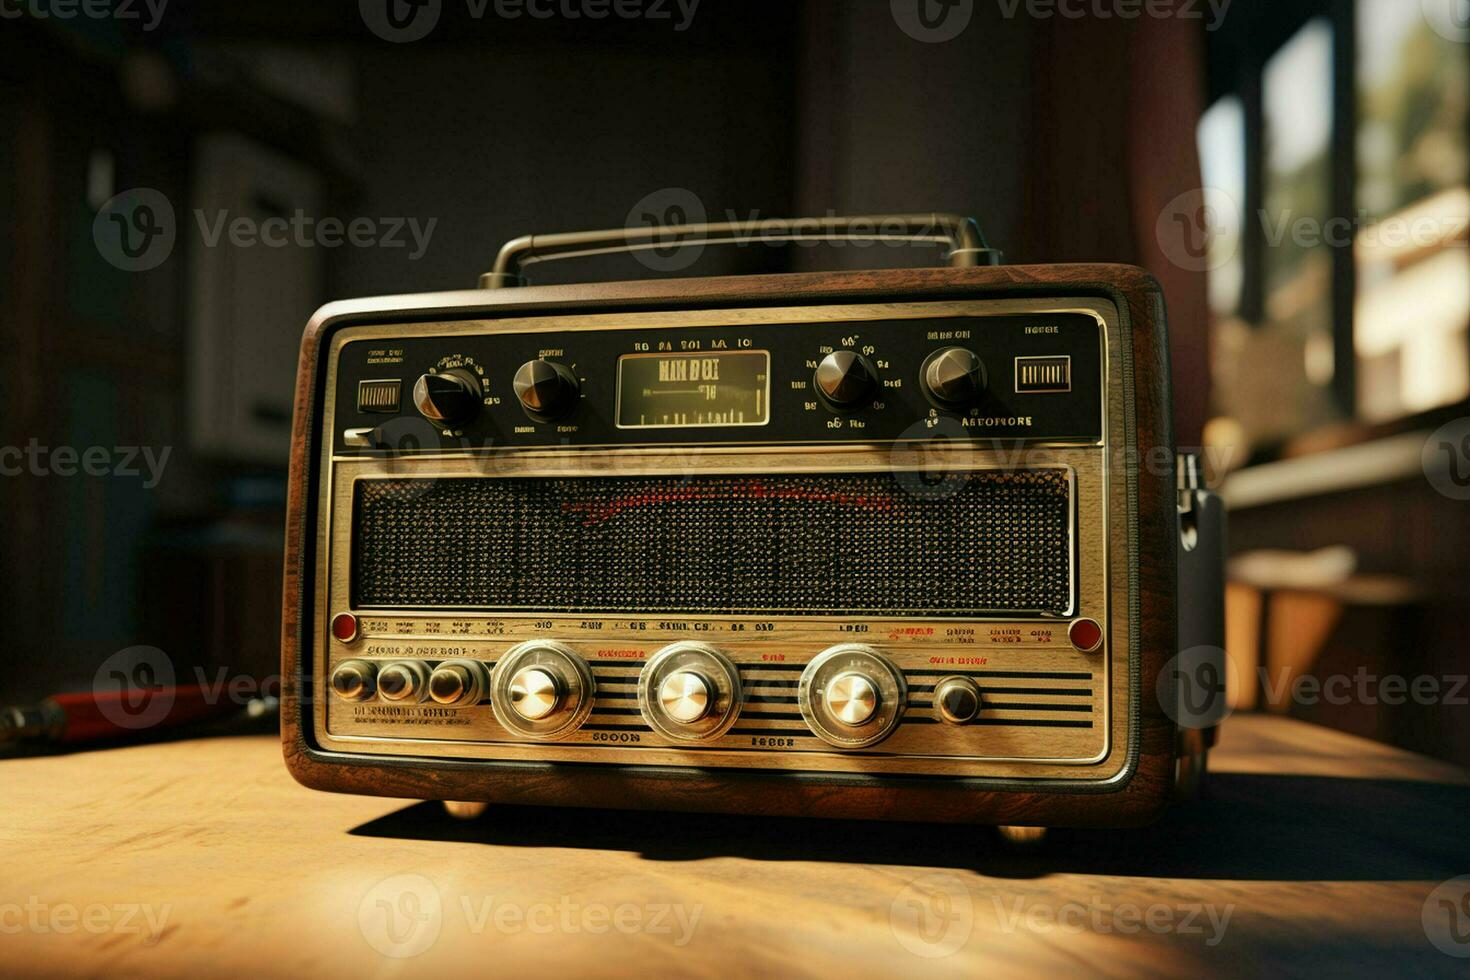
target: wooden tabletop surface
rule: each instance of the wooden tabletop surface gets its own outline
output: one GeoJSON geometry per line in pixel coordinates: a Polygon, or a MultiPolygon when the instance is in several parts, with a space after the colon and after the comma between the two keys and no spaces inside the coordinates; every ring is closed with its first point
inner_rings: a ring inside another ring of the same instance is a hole
{"type": "Polygon", "coordinates": [[[1466,975],[1470,962],[1439,950],[1470,954],[1470,882],[1436,888],[1470,871],[1470,782],[1463,770],[1282,718],[1235,717],[1216,752],[1211,797],[1141,832],[1054,832],[1041,848],[1017,853],[980,828],[506,808],[470,824],[448,820],[435,805],[315,793],[293,783],[269,737],[216,738],[0,762],[0,976],[308,976],[527,975],[864,976],[953,975],[1466,975]]]}

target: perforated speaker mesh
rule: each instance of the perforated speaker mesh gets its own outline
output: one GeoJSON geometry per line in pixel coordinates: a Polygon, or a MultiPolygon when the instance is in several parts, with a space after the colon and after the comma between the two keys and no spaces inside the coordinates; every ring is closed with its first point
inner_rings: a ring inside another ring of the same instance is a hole
{"type": "Polygon", "coordinates": [[[1070,478],[1062,469],[953,474],[934,484],[915,474],[797,475],[714,477],[461,478],[433,480],[365,480],[357,485],[353,584],[356,605],[558,612],[809,613],[952,614],[1071,611],[1070,478]]]}

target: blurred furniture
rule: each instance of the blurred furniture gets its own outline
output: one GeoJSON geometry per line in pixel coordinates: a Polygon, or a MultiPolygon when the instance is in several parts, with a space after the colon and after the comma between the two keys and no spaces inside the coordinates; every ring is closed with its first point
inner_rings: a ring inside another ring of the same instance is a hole
{"type": "Polygon", "coordinates": [[[266,977],[476,972],[489,962],[506,975],[640,973],[909,975],[933,969],[969,976],[1003,963],[1006,975],[1072,973],[1081,962],[1115,975],[1460,975],[1461,964],[1427,941],[1421,913],[1435,885],[1470,869],[1470,842],[1463,833],[1470,774],[1408,753],[1283,718],[1249,717],[1229,721],[1215,755],[1211,800],[1173,812],[1160,827],[1135,833],[1059,831],[1039,851],[1009,851],[981,829],[507,807],[476,822],[451,821],[437,805],[316,793],[292,783],[271,737],[223,738],[46,758],[0,760],[7,798],[0,825],[11,858],[0,884],[0,906],[150,908],[163,933],[153,946],[141,934],[24,931],[6,936],[6,972],[16,975],[107,974],[165,977],[247,970],[266,977]],[[1199,931],[1113,928],[1115,911],[1130,906],[1181,917],[1195,908],[1199,931]],[[662,931],[616,928],[617,909],[648,924],[659,906],[679,907],[690,930],[670,913],[662,931]],[[1207,945],[1211,911],[1226,922],[1214,945],[1207,945]],[[373,946],[412,955],[395,963],[373,946]]]}
{"type": "Polygon", "coordinates": [[[1470,672],[1460,624],[1470,596],[1470,528],[1462,503],[1436,491],[1420,460],[1428,433],[1409,433],[1251,468],[1232,475],[1223,489],[1230,510],[1233,583],[1228,593],[1227,639],[1239,692],[1232,697],[1237,708],[1262,707],[1465,764],[1470,763],[1470,727],[1464,724],[1470,687],[1462,684],[1470,672]],[[1322,575],[1314,582],[1298,562],[1283,558],[1273,570],[1270,555],[1323,553],[1352,555],[1350,572],[1322,575]],[[1290,683],[1305,674],[1313,686],[1344,675],[1351,681],[1346,697],[1290,699],[1290,683]],[[1412,683],[1422,678],[1437,689],[1430,697],[1414,697],[1412,683]],[[1406,696],[1395,695],[1397,681],[1389,678],[1403,678],[1410,688],[1406,696]],[[1370,698],[1361,697],[1358,676],[1366,676],[1370,698]],[[1244,567],[1239,559],[1254,553],[1258,556],[1244,567]]]}

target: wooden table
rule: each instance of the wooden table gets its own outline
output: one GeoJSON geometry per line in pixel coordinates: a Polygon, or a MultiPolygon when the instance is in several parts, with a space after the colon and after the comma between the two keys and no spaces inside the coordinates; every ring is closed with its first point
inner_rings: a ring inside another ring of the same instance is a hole
{"type": "Polygon", "coordinates": [[[1142,833],[1055,832],[1041,849],[1016,853],[979,828],[507,808],[472,824],[450,821],[433,805],[315,793],[293,783],[269,737],[215,738],[61,756],[0,760],[0,976],[186,976],[240,973],[269,976],[547,975],[1021,975],[1465,975],[1469,960],[1451,958],[1431,944],[1420,916],[1435,885],[1470,871],[1470,779],[1457,769],[1369,742],[1280,718],[1236,717],[1216,753],[1211,798],[1142,833]]]}

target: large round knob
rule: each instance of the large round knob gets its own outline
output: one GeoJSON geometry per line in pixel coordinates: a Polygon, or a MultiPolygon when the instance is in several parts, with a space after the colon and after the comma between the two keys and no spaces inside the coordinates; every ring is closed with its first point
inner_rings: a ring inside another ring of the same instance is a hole
{"type": "Polygon", "coordinates": [[[547,670],[539,667],[526,667],[516,673],[512,678],[509,685],[511,707],[522,718],[533,721],[544,719],[560,706],[562,692],[555,676],[547,670]]]}
{"type": "Polygon", "coordinates": [[[982,704],[981,692],[975,682],[965,677],[949,677],[940,681],[935,690],[934,699],[934,708],[942,721],[952,724],[965,724],[975,719],[979,714],[982,704]]]}
{"type": "Polygon", "coordinates": [[[569,733],[581,725],[592,711],[595,694],[595,680],[585,661],[561,643],[537,640],[523,643],[506,652],[496,663],[490,685],[491,707],[497,721],[513,734],[532,739],[550,739],[569,733]]]}
{"type": "Polygon", "coordinates": [[[570,368],[557,362],[539,359],[524,363],[516,372],[512,384],[514,392],[527,414],[536,420],[549,421],[564,417],[576,407],[580,390],[578,380],[570,368]]]}
{"type": "Polygon", "coordinates": [[[822,652],[806,666],[799,681],[797,693],[798,705],[804,720],[815,735],[835,747],[853,749],[874,745],[888,736],[900,723],[907,698],[907,688],[903,674],[885,657],[870,647],[856,644],[842,644],[822,652]]]}
{"type": "Polygon", "coordinates": [[[921,372],[924,389],[932,399],[945,407],[964,408],[977,401],[987,388],[987,374],[983,361],[973,352],[965,348],[951,347],[935,352],[924,362],[921,372]]]}
{"type": "Polygon", "coordinates": [[[382,700],[393,703],[408,704],[422,702],[426,698],[430,670],[424,663],[417,661],[402,661],[391,664],[380,671],[377,680],[377,691],[382,700]]]}
{"type": "Polygon", "coordinates": [[[667,677],[659,687],[658,696],[659,704],[670,719],[681,724],[690,724],[703,718],[710,710],[710,685],[706,678],[693,671],[679,671],[667,677]]]}
{"type": "Polygon", "coordinates": [[[738,669],[730,659],[714,648],[696,642],[680,642],[661,649],[648,659],[639,677],[638,690],[639,708],[648,726],[668,740],[678,742],[709,740],[725,734],[734,723],[739,712],[741,687],[738,669]]]}
{"type": "Polygon", "coordinates": [[[878,376],[876,370],[867,358],[851,350],[840,350],[827,355],[819,364],[815,373],[815,384],[822,397],[833,407],[841,409],[856,407],[869,399],[877,384],[878,376]]]}
{"type": "Polygon", "coordinates": [[[331,676],[331,688],[336,695],[346,701],[357,702],[368,700],[374,695],[376,688],[376,667],[371,662],[360,660],[350,660],[342,663],[335,668],[331,676]]]}
{"type": "Polygon", "coordinates": [[[474,418],[482,403],[482,390],[478,379],[471,372],[457,368],[437,373],[425,374],[419,377],[414,386],[413,398],[418,411],[427,419],[441,426],[455,426],[474,418]]]}
{"type": "Polygon", "coordinates": [[[857,728],[867,723],[877,711],[880,698],[876,685],[867,677],[857,672],[847,672],[833,679],[826,688],[826,704],[833,717],[840,723],[849,727],[857,728]]]}

